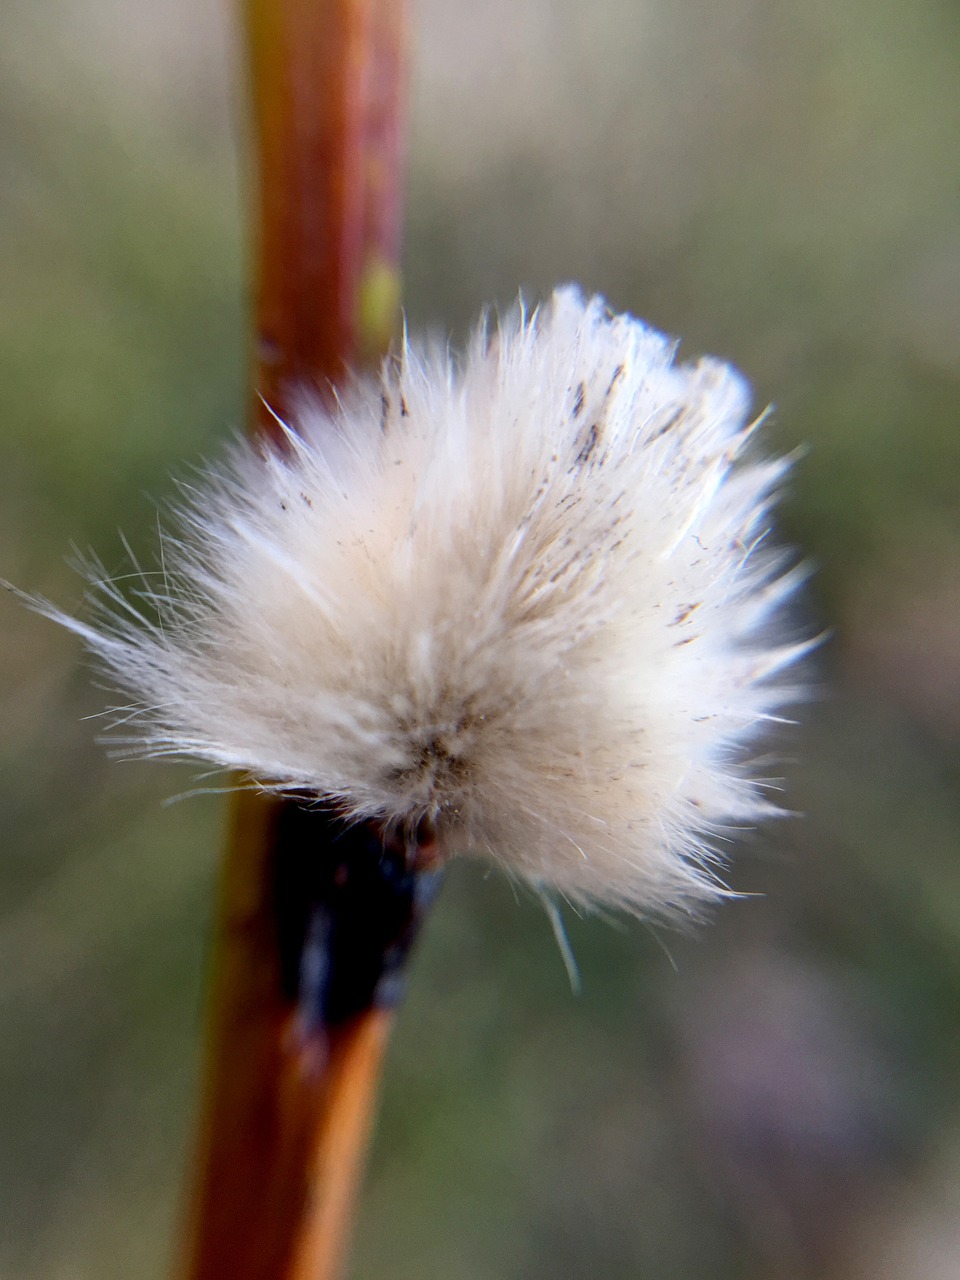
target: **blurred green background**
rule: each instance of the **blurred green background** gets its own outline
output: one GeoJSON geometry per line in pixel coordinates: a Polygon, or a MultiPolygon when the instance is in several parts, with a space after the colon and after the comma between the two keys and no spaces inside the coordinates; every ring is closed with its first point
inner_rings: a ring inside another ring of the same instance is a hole
{"type": "MultiPolygon", "coordinates": [[[[585,989],[574,998],[543,911],[478,865],[455,866],[421,951],[392,1054],[355,1256],[355,1280],[699,1280],[960,1278],[960,10],[943,0],[597,0],[418,0],[405,303],[412,327],[462,331],[480,304],[576,279],[684,339],[684,353],[730,357],[754,380],[758,405],[775,402],[770,444],[802,453],[781,528],[819,567],[807,604],[811,627],[833,629],[814,671],[818,695],[785,745],[786,805],[801,813],[744,842],[731,881],[750,895],[687,937],[600,920],[569,920],[585,989]]],[[[213,453],[243,418],[244,321],[240,79],[227,7],[214,0],[6,0],[0,61],[0,575],[73,608],[82,591],[63,560],[73,542],[122,565],[119,529],[147,548],[170,473],[213,453]]],[[[75,642],[4,595],[0,607],[0,1274],[6,1280],[107,1280],[164,1276],[193,1105],[199,1013],[222,805],[209,797],[162,804],[192,785],[191,769],[109,762],[96,742],[101,695],[89,686],[75,642]]]]}

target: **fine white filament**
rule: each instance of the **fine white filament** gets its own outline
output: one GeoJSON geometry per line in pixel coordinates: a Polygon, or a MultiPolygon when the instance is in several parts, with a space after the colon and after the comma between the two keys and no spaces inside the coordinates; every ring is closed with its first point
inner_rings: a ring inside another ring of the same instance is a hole
{"type": "Polygon", "coordinates": [[[750,435],[747,385],[731,367],[715,360],[676,365],[673,341],[567,286],[544,309],[479,325],[462,360],[406,342],[377,377],[357,381],[330,411],[308,404],[285,429],[284,447],[238,444],[228,463],[185,492],[175,535],[163,539],[163,575],[133,600],[88,564],[98,612],[90,625],[48,610],[82,637],[115,683],[136,700],[123,711],[124,745],[146,754],[187,756],[242,771],[269,789],[306,791],[335,804],[345,815],[411,831],[427,819],[445,855],[482,852],[547,890],[648,915],[689,908],[723,891],[714,871],[725,834],[771,810],[745,756],[758,731],[795,692],[780,674],[805,648],[777,638],[776,614],[799,579],[765,543],[768,508],[786,463],[739,459],[750,435]]]}

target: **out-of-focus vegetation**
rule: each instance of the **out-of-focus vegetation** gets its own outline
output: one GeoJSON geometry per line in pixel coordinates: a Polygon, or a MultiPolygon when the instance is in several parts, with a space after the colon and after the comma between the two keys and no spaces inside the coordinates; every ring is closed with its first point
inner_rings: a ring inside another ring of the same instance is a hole
{"type": "MultiPolygon", "coordinates": [[[[751,374],[780,450],[804,446],[782,524],[820,569],[808,602],[812,626],[832,628],[802,732],[788,739],[786,806],[802,811],[739,848],[732,883],[756,893],[689,938],[571,919],[585,992],[575,1000],[541,909],[477,866],[455,867],[420,954],[392,1056],[354,1267],[358,1280],[538,1278],[946,1280],[960,1275],[960,301],[960,15],[936,0],[788,4],[785,0],[420,1],[417,22],[406,298],[411,325],[462,329],[481,301],[538,295],[570,277],[684,338],[684,353],[720,353],[751,374]]],[[[122,565],[119,525],[137,549],[149,546],[156,516],[150,502],[242,420],[245,357],[238,75],[222,5],[57,0],[38,6],[13,0],[0,48],[0,575],[71,605],[80,591],[62,559],[72,540],[122,565]]],[[[77,669],[77,645],[10,599],[0,601],[0,1275],[17,1280],[103,1280],[163,1276],[193,1104],[206,933],[222,806],[212,797],[160,803],[193,785],[191,770],[109,762],[95,742],[100,696],[77,669]]]]}

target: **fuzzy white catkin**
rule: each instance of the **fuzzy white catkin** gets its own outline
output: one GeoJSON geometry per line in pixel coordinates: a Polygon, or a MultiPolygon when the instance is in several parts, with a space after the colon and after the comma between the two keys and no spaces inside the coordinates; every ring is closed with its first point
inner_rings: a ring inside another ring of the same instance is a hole
{"type": "Polygon", "coordinates": [[[82,638],[139,710],[123,712],[124,744],[145,754],[188,756],[242,771],[269,789],[307,791],[335,803],[344,814],[408,830],[429,819],[444,855],[482,852],[539,886],[581,902],[617,905],[650,916],[692,907],[722,891],[714,869],[729,832],[771,810],[744,757],[757,732],[794,693],[780,674],[805,648],[776,637],[776,614],[798,580],[765,545],[770,498],[786,469],[783,461],[737,461],[750,435],[747,384],[729,365],[713,360],[678,366],[673,341],[567,286],[542,310],[479,325],[462,360],[404,342],[398,356],[342,394],[334,411],[306,406],[287,431],[284,450],[244,443],[185,498],[176,537],[164,536],[161,585],[145,588],[143,614],[98,569],[89,569],[99,613],[93,625],[56,615],[82,638]]]}

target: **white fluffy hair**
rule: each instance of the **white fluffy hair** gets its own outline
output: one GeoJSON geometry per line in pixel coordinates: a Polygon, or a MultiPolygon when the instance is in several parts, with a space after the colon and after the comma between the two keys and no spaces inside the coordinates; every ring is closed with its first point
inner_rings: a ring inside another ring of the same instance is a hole
{"type": "Polygon", "coordinates": [[[266,788],[324,797],[349,819],[371,820],[412,833],[423,820],[433,825],[442,854],[483,852],[546,891],[657,916],[721,894],[718,847],[735,827],[772,810],[744,756],[759,727],[796,693],[778,676],[806,647],[771,639],[770,622],[799,579],[764,543],[771,496],[786,468],[784,460],[736,462],[750,436],[747,384],[730,366],[712,359],[678,366],[672,340],[568,286],[543,309],[480,323],[462,360],[405,342],[378,376],[357,380],[330,410],[308,405],[284,431],[284,447],[239,444],[228,463],[185,492],[176,539],[163,538],[163,588],[142,590],[143,610],[97,569],[88,566],[100,612],[93,626],[56,614],[86,641],[112,679],[136,698],[130,750],[190,757],[244,772],[266,788]]]}

